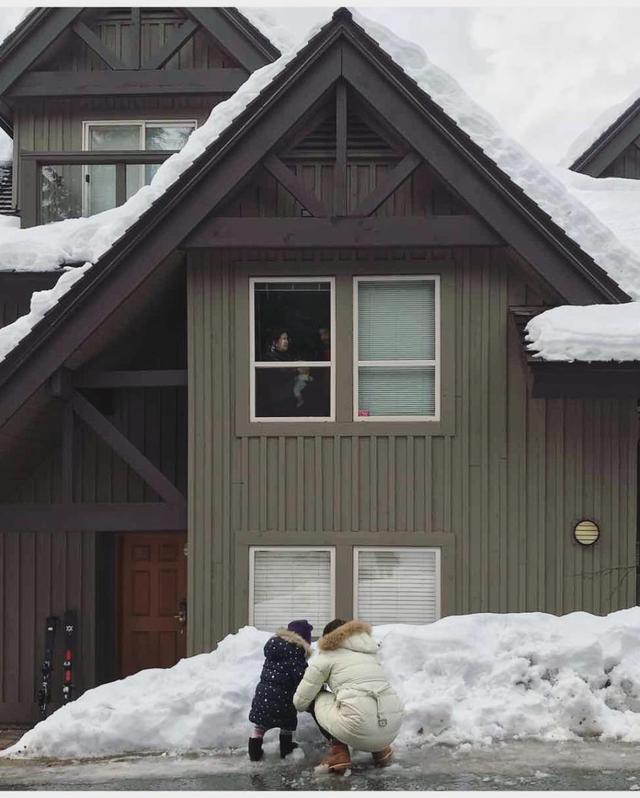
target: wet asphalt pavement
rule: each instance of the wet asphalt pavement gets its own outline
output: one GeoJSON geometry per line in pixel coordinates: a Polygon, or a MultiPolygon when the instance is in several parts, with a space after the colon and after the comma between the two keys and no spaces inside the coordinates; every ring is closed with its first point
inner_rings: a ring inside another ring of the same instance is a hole
{"type": "Polygon", "coordinates": [[[52,760],[0,760],[0,790],[369,790],[640,790],[640,746],[612,743],[585,742],[575,743],[524,743],[495,744],[485,748],[449,748],[441,746],[400,753],[391,767],[379,771],[373,768],[367,755],[355,754],[352,771],[343,777],[316,772],[314,767],[322,756],[323,750],[306,747],[306,755],[296,751],[295,759],[282,762],[268,746],[262,763],[249,763],[244,752],[227,753],[203,752],[186,755],[123,756],[97,760],[56,761],[52,760]]]}

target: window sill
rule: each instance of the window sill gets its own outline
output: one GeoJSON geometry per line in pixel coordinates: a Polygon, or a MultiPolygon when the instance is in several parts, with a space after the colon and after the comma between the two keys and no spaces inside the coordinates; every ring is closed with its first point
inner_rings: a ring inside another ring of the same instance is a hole
{"type": "Polygon", "coordinates": [[[365,422],[345,421],[303,422],[299,421],[285,422],[251,422],[246,419],[236,419],[236,435],[241,436],[280,436],[297,437],[318,435],[364,437],[372,435],[401,436],[452,436],[455,432],[454,418],[445,418],[435,421],[369,421],[365,422]]]}

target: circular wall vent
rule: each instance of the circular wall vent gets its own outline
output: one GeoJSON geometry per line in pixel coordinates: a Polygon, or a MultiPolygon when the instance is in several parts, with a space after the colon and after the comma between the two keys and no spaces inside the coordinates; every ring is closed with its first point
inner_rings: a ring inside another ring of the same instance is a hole
{"type": "Polygon", "coordinates": [[[599,539],[600,531],[598,525],[594,522],[590,520],[582,520],[574,527],[574,536],[577,542],[586,546],[594,544],[599,539]]]}

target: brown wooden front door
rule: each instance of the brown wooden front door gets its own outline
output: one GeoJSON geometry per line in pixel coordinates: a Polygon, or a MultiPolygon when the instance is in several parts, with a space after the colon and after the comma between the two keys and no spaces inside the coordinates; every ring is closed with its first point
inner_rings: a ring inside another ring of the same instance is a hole
{"type": "Polygon", "coordinates": [[[186,533],[157,533],[127,534],[120,537],[120,676],[124,677],[146,668],[169,667],[186,655],[186,606],[187,582],[185,549],[186,533]]]}

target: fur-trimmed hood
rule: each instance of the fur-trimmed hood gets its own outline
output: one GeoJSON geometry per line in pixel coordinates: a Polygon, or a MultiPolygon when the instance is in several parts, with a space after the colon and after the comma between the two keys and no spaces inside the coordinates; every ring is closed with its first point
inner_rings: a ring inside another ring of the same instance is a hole
{"type": "Polygon", "coordinates": [[[365,653],[375,653],[377,650],[377,645],[372,636],[372,627],[367,623],[357,620],[351,620],[319,639],[318,644],[318,648],[323,651],[333,651],[341,648],[345,648],[365,653]]]}
{"type": "Polygon", "coordinates": [[[281,638],[286,642],[294,644],[302,648],[305,652],[305,656],[309,658],[311,654],[311,647],[300,635],[285,628],[278,628],[276,631],[274,636],[281,638]]]}

